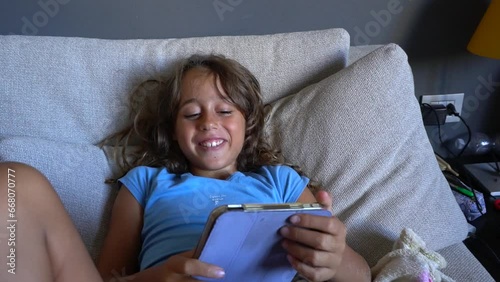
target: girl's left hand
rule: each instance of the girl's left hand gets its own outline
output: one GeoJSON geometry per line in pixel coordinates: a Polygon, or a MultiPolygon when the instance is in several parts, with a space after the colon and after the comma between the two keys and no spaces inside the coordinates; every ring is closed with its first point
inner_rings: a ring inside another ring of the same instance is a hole
{"type": "MultiPolygon", "coordinates": [[[[290,217],[290,225],[281,228],[280,233],[284,237],[283,246],[288,253],[288,258],[293,267],[304,277],[312,281],[326,281],[332,279],[335,275],[342,261],[346,244],[346,229],[344,224],[336,217],[328,217],[303,214],[298,214],[290,217]]],[[[330,196],[325,191],[320,191],[316,196],[317,200],[322,206],[331,208],[332,201],[330,196]]]]}

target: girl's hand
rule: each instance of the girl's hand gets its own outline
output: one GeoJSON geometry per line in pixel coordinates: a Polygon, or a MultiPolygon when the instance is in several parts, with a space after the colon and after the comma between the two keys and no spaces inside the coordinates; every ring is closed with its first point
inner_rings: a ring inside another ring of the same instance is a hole
{"type": "MultiPolygon", "coordinates": [[[[298,214],[289,218],[292,225],[286,226],[280,229],[280,233],[284,237],[283,246],[288,253],[288,258],[293,267],[304,277],[312,281],[326,281],[332,279],[337,272],[342,261],[346,247],[346,229],[343,223],[337,217],[328,217],[302,214],[298,214]]],[[[331,198],[326,191],[321,191],[316,194],[316,199],[320,204],[331,212],[332,202],[331,198]]]]}
{"type": "Polygon", "coordinates": [[[198,276],[210,278],[220,278],[224,277],[224,270],[217,266],[205,263],[197,259],[192,258],[194,251],[185,252],[172,256],[162,264],[151,268],[144,272],[150,272],[148,276],[148,281],[197,281],[199,281],[191,276],[198,276]]]}

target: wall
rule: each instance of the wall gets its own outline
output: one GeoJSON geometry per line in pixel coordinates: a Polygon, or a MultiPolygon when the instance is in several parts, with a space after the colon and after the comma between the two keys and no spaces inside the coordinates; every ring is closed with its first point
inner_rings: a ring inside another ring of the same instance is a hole
{"type": "MultiPolygon", "coordinates": [[[[491,135],[500,132],[500,61],[476,56],[466,52],[466,45],[488,5],[488,0],[463,1],[442,0],[438,1],[394,0],[369,0],[335,1],[319,0],[315,1],[283,0],[270,1],[260,0],[178,0],[174,1],[156,0],[110,0],[106,1],[92,0],[41,0],[37,1],[17,0],[0,2],[0,35],[15,34],[50,36],[72,36],[114,39],[145,38],[165,38],[222,35],[267,34],[341,27],[350,32],[352,45],[383,44],[390,42],[398,43],[406,50],[414,73],[416,96],[428,94],[465,93],[464,117],[473,131],[485,132],[491,135]]],[[[442,126],[442,136],[444,140],[452,140],[467,131],[461,122],[442,126]]],[[[445,153],[440,145],[436,127],[427,127],[430,139],[438,152],[445,153]]]]}

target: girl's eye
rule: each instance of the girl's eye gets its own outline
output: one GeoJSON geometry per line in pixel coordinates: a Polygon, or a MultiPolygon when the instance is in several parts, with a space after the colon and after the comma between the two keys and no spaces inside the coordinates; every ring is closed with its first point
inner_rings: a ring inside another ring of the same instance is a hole
{"type": "Polygon", "coordinates": [[[188,119],[192,119],[198,117],[199,115],[199,113],[196,113],[192,114],[188,114],[183,116],[188,119]]]}
{"type": "Polygon", "coordinates": [[[233,112],[229,110],[222,110],[224,111],[220,111],[218,112],[224,115],[229,115],[233,112]]]}

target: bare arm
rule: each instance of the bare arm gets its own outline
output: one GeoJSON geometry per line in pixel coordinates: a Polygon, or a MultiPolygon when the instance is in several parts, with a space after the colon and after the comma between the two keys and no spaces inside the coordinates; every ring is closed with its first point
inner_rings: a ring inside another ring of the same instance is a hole
{"type": "MultiPolygon", "coordinates": [[[[301,275],[313,281],[370,281],[371,277],[369,267],[365,259],[349,247],[345,242],[346,230],[344,225],[337,217],[323,217],[303,214],[296,217],[297,221],[293,222],[293,226],[281,229],[282,235],[286,238],[284,246],[289,253],[289,259],[291,263],[301,275]]],[[[306,189],[297,201],[302,202],[318,202],[331,211],[332,201],[330,196],[324,191],[319,191],[315,198],[308,188],[306,189]]]]}
{"type": "Polygon", "coordinates": [[[114,277],[118,277],[137,272],[139,263],[138,258],[141,246],[141,241],[140,237],[143,223],[143,209],[127,188],[122,185],[113,206],[109,228],[99,258],[97,265],[98,270],[105,282],[110,280],[114,277]]]}
{"type": "Polygon", "coordinates": [[[123,281],[132,281],[137,282],[145,281],[149,282],[160,281],[198,281],[190,277],[192,275],[215,278],[223,276],[223,270],[216,266],[207,264],[192,258],[192,251],[187,252],[172,256],[164,263],[139,272],[139,265],[138,256],[140,252],[141,244],[141,232],[143,224],[143,209],[128,190],[122,186],[115,201],[112,212],[110,226],[102,248],[98,263],[98,270],[105,282],[112,281],[121,281],[119,277],[123,277],[123,281]]]}

